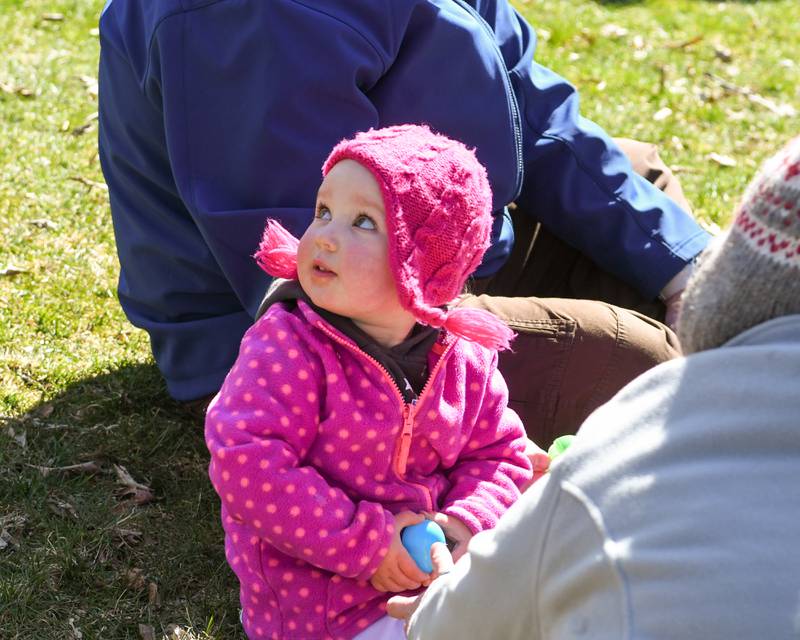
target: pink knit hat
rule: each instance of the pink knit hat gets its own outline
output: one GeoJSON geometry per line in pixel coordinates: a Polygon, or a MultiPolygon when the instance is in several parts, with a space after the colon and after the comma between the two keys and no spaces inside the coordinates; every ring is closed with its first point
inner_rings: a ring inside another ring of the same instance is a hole
{"type": "MultiPolygon", "coordinates": [[[[355,160],[372,173],[381,189],[386,215],[390,267],[394,276],[400,303],[421,323],[435,327],[443,327],[452,333],[490,348],[507,349],[514,334],[500,319],[485,310],[460,308],[441,308],[452,302],[461,292],[467,279],[479,264],[490,243],[492,199],[486,172],[472,151],[459,142],[433,132],[425,126],[401,125],[361,133],[338,144],[323,165],[324,177],[336,163],[346,159],[355,160]]],[[[273,277],[297,278],[296,251],[298,241],[274,220],[270,220],[255,258],[263,269],[273,277]]]]}

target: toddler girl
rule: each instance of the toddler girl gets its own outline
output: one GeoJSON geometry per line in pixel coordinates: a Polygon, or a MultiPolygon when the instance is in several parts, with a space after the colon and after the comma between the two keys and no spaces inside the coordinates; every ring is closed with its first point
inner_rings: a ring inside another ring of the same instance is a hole
{"type": "Polygon", "coordinates": [[[467,147],[420,126],[404,125],[363,133],[336,146],[324,165],[314,221],[299,242],[275,222],[269,222],[256,258],[267,273],[287,280],[272,291],[266,311],[243,338],[238,358],[206,415],[206,441],[211,454],[210,477],[221,500],[227,559],[241,582],[242,625],[250,638],[353,638],[404,637],[400,623],[384,617],[389,594],[426,586],[434,576],[422,572],[401,545],[400,530],[429,516],[439,522],[461,556],[471,535],[494,526],[532,476],[524,430],[516,414],[507,407],[507,389],[497,369],[497,350],[508,346],[513,332],[489,312],[449,307],[487,250],[492,222],[490,190],[485,170],[467,147]]]}

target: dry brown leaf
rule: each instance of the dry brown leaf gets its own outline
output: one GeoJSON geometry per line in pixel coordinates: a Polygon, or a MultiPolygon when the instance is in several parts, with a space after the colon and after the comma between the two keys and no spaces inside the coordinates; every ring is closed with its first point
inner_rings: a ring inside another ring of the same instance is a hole
{"type": "Polygon", "coordinates": [[[144,589],[146,584],[144,573],[141,568],[131,568],[126,572],[125,577],[127,587],[136,591],[140,591],[144,589]]]}
{"type": "Polygon", "coordinates": [[[75,624],[75,619],[71,617],[67,620],[72,633],[73,640],[82,640],[83,636],[82,632],[79,630],[75,624]]]}
{"type": "Polygon", "coordinates": [[[27,522],[26,516],[16,513],[12,513],[0,517],[0,551],[10,547],[16,548],[20,545],[15,538],[15,535],[22,530],[27,522]]]}
{"type": "Polygon", "coordinates": [[[92,76],[82,75],[78,77],[90,95],[97,96],[98,94],[98,81],[96,77],[92,76]]]}
{"type": "Polygon", "coordinates": [[[7,83],[0,81],[0,91],[10,94],[15,94],[19,95],[23,97],[29,97],[33,95],[33,91],[24,87],[17,86],[7,83]]]}
{"type": "Polygon", "coordinates": [[[766,108],[777,115],[785,117],[793,117],[797,115],[797,111],[793,106],[786,104],[779,104],[772,100],[764,97],[756,93],[748,93],[748,98],[750,101],[766,108]]]}
{"type": "Polygon", "coordinates": [[[653,116],[653,121],[662,121],[670,117],[673,113],[672,109],[668,107],[663,107],[656,112],[653,116]]]}
{"type": "Polygon", "coordinates": [[[121,546],[134,546],[140,543],[143,535],[141,531],[134,529],[116,528],[114,531],[121,541],[121,546]]]}
{"type": "Polygon", "coordinates": [[[87,131],[92,128],[92,123],[87,123],[76,127],[72,129],[71,134],[76,137],[82,135],[87,131]]]}
{"type": "Polygon", "coordinates": [[[606,24],[602,27],[600,32],[603,37],[616,39],[624,37],[628,34],[628,30],[621,26],[611,23],[606,24]]]}
{"type": "Polygon", "coordinates": [[[73,505],[66,501],[52,495],[47,498],[47,503],[51,510],[58,515],[63,517],[68,515],[77,520],[80,519],[73,505]]]}
{"type": "Polygon", "coordinates": [[[151,606],[155,606],[157,607],[161,606],[161,600],[157,584],[154,582],[148,582],[148,602],[151,606]]]}
{"type": "Polygon", "coordinates": [[[731,50],[721,45],[714,45],[714,53],[716,57],[726,63],[731,63],[733,58],[731,50]]]}
{"type": "Polygon", "coordinates": [[[102,469],[97,463],[93,461],[82,463],[58,467],[51,467],[35,465],[26,465],[39,471],[46,477],[52,473],[56,473],[60,472],[65,473],[71,473],[82,474],[80,473],[92,474],[99,473],[102,469]]]}
{"type": "Polygon", "coordinates": [[[117,475],[117,480],[121,487],[116,493],[122,500],[135,505],[142,505],[153,501],[154,497],[152,491],[149,487],[134,480],[127,470],[123,466],[114,464],[114,469],[117,475]]]}
{"type": "Polygon", "coordinates": [[[745,96],[752,102],[766,108],[776,114],[785,117],[793,117],[797,114],[797,110],[792,106],[788,104],[778,104],[772,100],[764,97],[747,87],[739,86],[708,72],[704,72],[705,77],[715,82],[727,91],[745,96]]]}
{"type": "Polygon", "coordinates": [[[155,630],[153,626],[139,623],[138,628],[141,640],[155,640],[155,630]]]}
{"type": "Polygon", "coordinates": [[[106,184],[88,179],[82,176],[70,176],[69,179],[78,182],[87,186],[91,188],[95,188],[107,191],[108,188],[106,184]]]}
{"type": "Polygon", "coordinates": [[[25,430],[20,428],[19,430],[15,429],[13,425],[9,425],[6,429],[7,435],[12,439],[24,450],[27,446],[27,434],[25,430]]]}
{"type": "Polygon", "coordinates": [[[699,35],[679,43],[666,44],[666,48],[671,49],[684,49],[694,45],[700,42],[704,39],[704,35],[699,35]]]}
{"type": "MultiPolygon", "coordinates": [[[[54,412],[54,405],[51,403],[46,403],[39,406],[35,411],[35,415],[41,418],[47,418],[54,412]]],[[[31,220],[29,224],[42,228],[52,228],[57,229],[57,225],[49,220],[43,219],[31,220]]]]}
{"type": "Polygon", "coordinates": [[[733,157],[721,154],[714,152],[708,154],[708,159],[722,166],[729,167],[733,167],[737,165],[737,161],[733,157]]]}
{"type": "Polygon", "coordinates": [[[4,267],[0,269],[0,276],[12,276],[28,272],[28,269],[21,267],[16,266],[12,264],[9,264],[4,267]]]}

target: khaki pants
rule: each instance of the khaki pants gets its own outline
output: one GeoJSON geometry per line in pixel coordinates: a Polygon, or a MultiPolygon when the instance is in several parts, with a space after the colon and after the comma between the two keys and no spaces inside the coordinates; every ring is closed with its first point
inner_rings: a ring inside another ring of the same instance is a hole
{"type": "MultiPolygon", "coordinates": [[[[531,439],[545,450],[556,436],[575,432],[586,417],[632,379],[653,366],[681,354],[678,342],[672,331],[655,319],[663,320],[664,308],[660,302],[643,299],[633,288],[597,267],[590,259],[553,236],[521,211],[515,209],[512,213],[517,241],[507,264],[493,277],[473,282],[471,289],[475,294],[464,296],[460,304],[488,309],[504,319],[518,335],[512,346],[513,352],[501,352],[499,366],[509,387],[510,405],[520,416],[531,439]]],[[[690,207],[677,180],[660,158],[654,145],[618,138],[618,143],[630,158],[635,170],[652,182],[689,211],[690,207]]]]}

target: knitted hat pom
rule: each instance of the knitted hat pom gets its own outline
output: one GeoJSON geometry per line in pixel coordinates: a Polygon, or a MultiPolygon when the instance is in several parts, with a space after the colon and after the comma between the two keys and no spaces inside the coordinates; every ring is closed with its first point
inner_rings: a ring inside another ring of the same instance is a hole
{"type": "Polygon", "coordinates": [[[288,279],[297,279],[297,253],[299,241],[275,220],[269,219],[257,251],[253,256],[261,268],[270,275],[274,277],[288,279]]]}
{"type": "Polygon", "coordinates": [[[449,332],[494,350],[505,350],[510,348],[510,344],[516,334],[499,318],[486,310],[471,308],[457,308],[450,309],[446,314],[446,320],[442,326],[449,332]]]}

